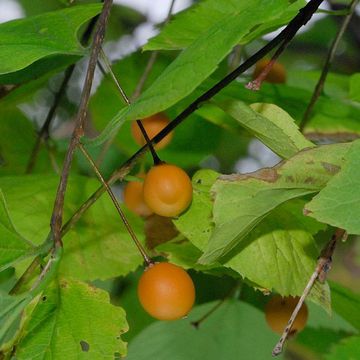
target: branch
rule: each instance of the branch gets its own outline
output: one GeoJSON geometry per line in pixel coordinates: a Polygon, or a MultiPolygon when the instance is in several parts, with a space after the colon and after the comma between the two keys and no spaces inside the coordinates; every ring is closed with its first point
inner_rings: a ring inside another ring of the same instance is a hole
{"type": "Polygon", "coordinates": [[[80,137],[83,135],[83,127],[86,116],[89,99],[95,70],[97,61],[100,51],[102,42],[104,38],[106,25],[112,3],[112,0],[105,0],[101,15],[100,15],[93,41],[86,77],[83,89],[79,108],[75,123],[75,127],[70,142],[64,163],[57,192],[51,219],[51,229],[54,240],[55,247],[61,247],[62,245],[61,234],[64,200],[67,184],[69,174],[75,149],[79,142],[80,137]]]}
{"type": "Polygon", "coordinates": [[[153,263],[144,248],[141,244],[132,228],[120,206],[113,192],[108,184],[104,179],[94,161],[81,142],[80,142],[78,146],[92,167],[102,184],[105,188],[109,195],[115,207],[118,212],[120,217],[138,249],[148,266],[153,263]]]}
{"type": "MultiPolygon", "coordinates": [[[[59,88],[54,97],[53,103],[49,110],[44,123],[38,133],[38,135],[30,156],[25,172],[27,174],[31,173],[35,165],[42,141],[48,142],[49,136],[49,132],[50,126],[60,102],[65,92],[67,86],[74,71],[76,64],[74,64],[67,67],[63,80],[59,88]]],[[[82,45],[87,45],[92,32],[98,18],[96,15],[90,22],[82,36],[81,41],[82,45]]]]}
{"type": "Polygon", "coordinates": [[[330,48],[320,77],[312,95],[312,97],[305,112],[302,120],[299,126],[300,130],[302,131],[308,122],[310,118],[310,116],[317,101],[323,91],[324,85],[329,71],[333,61],[339,44],[341,39],[345,32],[350,22],[351,18],[354,13],[358,0],[352,0],[349,6],[349,13],[344,19],[332,44],[330,48]]]}
{"type": "MultiPolygon", "coordinates": [[[[290,22],[282,32],[247,60],[192,103],[181,113],[154,137],[150,141],[153,145],[159,142],[186,119],[190,115],[198,109],[202,103],[209,100],[244,72],[252,66],[259,60],[289,37],[293,38],[297,31],[308,22],[323,0],[311,0],[290,22]]],[[[139,158],[141,158],[148,150],[148,144],[146,144],[141,148],[122,165],[118,170],[113,173],[108,181],[109,186],[118,180],[121,180],[128,174],[139,158]]],[[[62,234],[66,233],[80,218],[82,215],[105,191],[104,187],[100,187],[75,213],[62,228],[62,234]]]]}
{"type": "Polygon", "coordinates": [[[285,342],[289,334],[297,315],[301,308],[306,298],[310,292],[316,280],[318,280],[321,282],[325,282],[327,275],[331,268],[332,262],[332,257],[335,250],[336,245],[338,241],[346,236],[345,230],[337,229],[331,239],[322,251],[319,258],[318,257],[317,265],[314,272],[311,276],[289,320],[279,341],[276,345],[273,350],[272,355],[275,356],[279,355],[282,351],[285,342]]]}

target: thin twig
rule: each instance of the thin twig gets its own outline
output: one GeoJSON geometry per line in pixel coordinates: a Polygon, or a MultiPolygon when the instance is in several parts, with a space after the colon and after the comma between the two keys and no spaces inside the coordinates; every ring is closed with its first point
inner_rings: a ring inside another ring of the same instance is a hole
{"type": "Polygon", "coordinates": [[[112,0],[105,0],[103,8],[97,24],[95,35],[93,41],[88,67],[78,112],[75,122],[75,127],[70,142],[64,163],[57,192],[51,219],[51,230],[53,235],[55,248],[56,247],[62,246],[61,234],[64,200],[67,184],[69,174],[75,149],[79,142],[80,137],[83,135],[83,130],[84,122],[86,117],[88,104],[95,70],[97,61],[105,34],[105,29],[108,17],[109,17],[112,0]]]}
{"type": "MultiPolygon", "coordinates": [[[[131,103],[129,99],[113,71],[110,62],[102,48],[100,53],[105,65],[111,76],[117,88],[128,107],[131,103]]],[[[151,143],[147,133],[141,121],[142,120],[136,120],[136,122],[142,134],[145,139],[146,144],[148,144],[150,150],[152,155],[154,164],[156,165],[161,163],[162,162],[158,156],[152,144],[151,143]]],[[[102,152],[99,157],[101,156],[101,161],[104,156],[106,152],[102,152]]],[[[111,142],[108,142],[111,144],[115,137],[110,137],[111,142]]],[[[104,147],[104,148],[108,149],[108,146],[104,147]]],[[[98,164],[102,163],[98,160],[98,164]]],[[[99,68],[103,71],[101,67],[99,68]]]]}
{"type": "Polygon", "coordinates": [[[324,85],[329,71],[333,61],[339,44],[350,22],[351,18],[354,13],[358,0],[352,0],[349,6],[349,13],[344,19],[330,48],[328,52],[324,67],[323,66],[322,72],[313,93],[310,101],[305,112],[302,120],[299,126],[301,131],[302,131],[308,122],[310,118],[310,116],[317,101],[323,91],[324,85]]]}
{"type": "Polygon", "coordinates": [[[121,208],[119,203],[116,198],[113,192],[108,184],[104,179],[94,161],[81,142],[80,142],[78,146],[92,167],[102,184],[105,188],[118,212],[120,217],[138,249],[148,266],[152,264],[151,260],[143,246],[141,244],[121,208]]]}
{"type": "MultiPolygon", "coordinates": [[[[36,162],[42,142],[47,143],[49,138],[49,132],[51,123],[54,117],[56,111],[64,95],[67,86],[71,78],[75,68],[76,64],[71,64],[65,71],[64,77],[62,82],[58,90],[54,96],[54,100],[52,105],[49,110],[44,123],[38,133],[38,135],[30,156],[25,172],[27,174],[32,172],[36,162]]],[[[85,46],[88,42],[98,17],[92,18],[82,36],[81,43],[85,46]]]]}
{"type": "Polygon", "coordinates": [[[346,233],[345,230],[337,229],[329,242],[322,251],[320,256],[318,259],[316,267],[307,284],[287,324],[279,341],[276,345],[273,350],[272,355],[275,356],[279,355],[282,351],[285,342],[289,334],[295,320],[306,298],[310,292],[316,280],[318,280],[323,283],[326,279],[327,274],[331,268],[332,258],[337,242],[344,237],[346,233]]]}
{"type": "MultiPolygon", "coordinates": [[[[151,143],[155,144],[159,142],[179,125],[190,115],[198,109],[202,103],[210,99],[214,96],[241,74],[252,66],[282,42],[289,34],[293,37],[293,33],[299,30],[301,26],[306,24],[323,1],[324,0],[311,0],[290,22],[284,30],[277,36],[233,71],[198,98],[155,136],[151,139],[151,143]]],[[[122,165],[118,170],[113,173],[108,181],[109,186],[116,181],[122,179],[128,174],[139,158],[141,158],[148,150],[148,145],[146,144],[141,148],[126,161],[122,165]]],[[[105,191],[104,187],[100,187],[89,197],[73,215],[63,227],[62,233],[66,233],[80,218],[82,215],[105,191]]]]}
{"type": "MultiPolygon", "coordinates": [[[[141,93],[148,77],[149,76],[158,56],[159,52],[157,51],[153,51],[148,61],[144,71],[137,85],[133,94],[132,93],[131,101],[134,101],[141,93]]],[[[175,3],[176,0],[172,0],[165,20],[164,22],[165,26],[170,20],[175,3]]]]}

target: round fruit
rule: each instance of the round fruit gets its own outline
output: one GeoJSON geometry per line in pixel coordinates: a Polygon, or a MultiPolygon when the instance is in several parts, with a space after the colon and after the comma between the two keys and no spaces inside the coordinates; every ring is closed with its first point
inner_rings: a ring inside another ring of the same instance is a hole
{"type": "MultiPolygon", "coordinates": [[[[152,214],[152,212],[147,205],[144,200],[143,195],[143,181],[129,181],[124,188],[123,197],[124,195],[124,202],[129,209],[136,214],[144,217],[148,216],[152,214]]],[[[137,176],[143,179],[145,178],[145,174],[138,174],[137,176]]]]}
{"type": "MultiPolygon", "coordinates": [[[[279,295],[274,295],[267,304],[265,308],[265,312],[266,320],[271,329],[275,332],[281,335],[289,320],[299,300],[299,297],[282,297],[279,295]]],[[[302,330],[305,326],[307,321],[308,315],[308,310],[306,304],[304,303],[301,308],[297,316],[291,329],[290,334],[294,335],[296,333],[302,330]]]]}
{"type": "MultiPolygon", "coordinates": [[[[148,117],[141,120],[144,128],[150,140],[161,131],[165,127],[169,124],[169,120],[167,116],[163,113],[158,113],[149,117],[148,117]]],[[[137,144],[141,146],[145,145],[146,141],[136,121],[133,121],[131,125],[131,131],[134,139],[137,144]]],[[[171,132],[163,138],[159,143],[155,145],[155,149],[159,150],[163,148],[172,140],[173,132],[171,132]]]]}
{"type": "Polygon", "coordinates": [[[164,262],[151,265],[145,270],[139,281],[138,288],[138,297],[145,311],[155,318],[162,320],[175,320],[186,316],[193,306],[195,299],[195,289],[192,280],[185,270],[180,267],[173,264],[164,262]]]}
{"type": "MultiPolygon", "coordinates": [[[[266,77],[264,81],[271,83],[285,83],[286,81],[286,72],[285,67],[281,64],[277,62],[275,62],[266,77]]],[[[253,75],[253,79],[256,79],[268,64],[271,61],[267,59],[263,59],[256,63],[255,69],[253,75]]]]}
{"type": "Polygon", "coordinates": [[[184,211],[189,205],[192,199],[192,186],[191,181],[185,171],[175,165],[165,164],[153,166],[147,174],[144,181],[143,193],[145,202],[153,212],[159,215],[167,217],[173,217],[178,215],[184,211]]]}

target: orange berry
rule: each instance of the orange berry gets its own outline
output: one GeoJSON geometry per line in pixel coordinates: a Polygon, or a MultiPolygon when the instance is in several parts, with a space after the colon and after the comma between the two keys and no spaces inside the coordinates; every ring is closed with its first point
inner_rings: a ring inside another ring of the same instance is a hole
{"type": "MultiPolygon", "coordinates": [[[[169,124],[169,120],[167,116],[163,113],[158,113],[149,117],[148,117],[141,120],[145,130],[150,140],[156,135],[165,127],[169,124]]],[[[131,125],[131,131],[134,139],[137,144],[141,146],[145,145],[146,141],[136,121],[133,121],[131,125]]],[[[159,150],[163,148],[168,145],[171,140],[173,136],[173,132],[171,132],[163,138],[159,143],[155,145],[155,149],[159,150]]]]}
{"type": "MultiPolygon", "coordinates": [[[[286,81],[286,72],[285,68],[281,63],[275,62],[269,72],[264,81],[271,83],[285,83],[286,81]]],[[[256,63],[255,69],[253,75],[253,79],[256,79],[268,64],[271,61],[267,59],[262,59],[256,63]]]]}
{"type": "MultiPolygon", "coordinates": [[[[147,205],[144,200],[143,193],[143,181],[130,181],[125,185],[123,194],[124,198],[124,202],[129,209],[136,214],[142,216],[148,216],[152,214],[152,212],[147,205]]],[[[144,179],[146,174],[138,174],[137,176],[144,179]]]]}
{"type": "Polygon", "coordinates": [[[184,211],[190,204],[192,199],[192,186],[191,181],[185,171],[175,165],[165,164],[153,166],[147,174],[144,181],[143,193],[145,202],[153,212],[159,215],[167,217],[173,217],[178,215],[184,211]]]}
{"type": "Polygon", "coordinates": [[[145,311],[155,318],[162,320],[175,320],[186,316],[193,306],[195,299],[195,290],[193,282],[191,278],[186,271],[182,268],[173,264],[164,262],[151,265],[145,270],[138,283],[138,297],[145,311]]]}
{"type": "MultiPolygon", "coordinates": [[[[274,295],[266,305],[265,310],[266,321],[272,330],[277,333],[281,335],[289,320],[299,300],[299,297],[282,297],[279,295],[274,295]]],[[[308,310],[306,304],[304,303],[301,308],[297,316],[291,329],[290,334],[294,335],[296,333],[302,330],[305,326],[307,321],[308,315],[308,310]]]]}

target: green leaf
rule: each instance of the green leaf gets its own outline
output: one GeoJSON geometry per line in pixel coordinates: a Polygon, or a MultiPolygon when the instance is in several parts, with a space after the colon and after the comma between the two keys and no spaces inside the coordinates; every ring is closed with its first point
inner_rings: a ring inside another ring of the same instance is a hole
{"type": "Polygon", "coordinates": [[[352,325],[358,330],[360,331],[360,315],[359,311],[360,305],[360,295],[355,293],[348,289],[336,283],[331,281],[330,283],[332,300],[332,304],[335,312],[352,325]]]}
{"type": "Polygon", "coordinates": [[[230,101],[223,103],[216,103],[220,108],[239,122],[241,126],[246,129],[281,157],[286,158],[293,156],[299,151],[305,148],[314,146],[314,144],[307,140],[300,132],[297,126],[291,116],[279,107],[272,104],[257,103],[253,104],[249,107],[243,103],[238,101],[230,101]]]}
{"type": "MultiPolygon", "coordinates": [[[[83,216],[76,226],[64,236],[64,255],[60,265],[60,273],[70,277],[75,277],[85,280],[104,279],[124,275],[134,270],[142,263],[142,259],[107,194],[104,194],[83,216]]],[[[59,180],[57,176],[43,175],[24,176],[0,178],[0,187],[4,192],[7,202],[10,215],[16,228],[21,235],[37,244],[42,244],[50,232],[49,223],[59,180]]],[[[64,216],[65,223],[79,207],[100,185],[97,180],[83,177],[70,177],[65,203],[64,216]]],[[[144,237],[142,219],[124,210],[138,238],[143,241],[144,237]]]]}
{"type": "Polygon", "coordinates": [[[360,337],[358,336],[354,336],[346,339],[345,339],[338,344],[332,347],[330,354],[329,354],[324,358],[327,360],[357,360],[359,356],[360,352],[360,337]]]}
{"type": "Polygon", "coordinates": [[[11,296],[7,294],[0,292],[0,325],[1,323],[0,332],[0,356],[2,351],[6,349],[19,331],[21,326],[21,314],[24,309],[30,302],[32,298],[30,294],[25,294],[17,296],[11,296]]]}
{"type": "Polygon", "coordinates": [[[37,359],[97,359],[101,360],[106,358],[113,359],[116,354],[126,355],[126,345],[121,339],[120,335],[128,330],[124,312],[122,308],[111,305],[108,293],[78,281],[61,279],[58,284],[47,289],[39,299],[37,306],[33,309],[30,320],[25,328],[16,348],[16,358],[20,360],[37,359]]]}
{"type": "Polygon", "coordinates": [[[199,261],[204,264],[213,262],[225,256],[237,246],[251,230],[273,210],[281,204],[289,200],[317,192],[340,170],[344,162],[343,157],[349,148],[349,144],[333,144],[302,151],[287,161],[282,162],[273,168],[266,168],[250,174],[242,175],[237,174],[220,177],[215,183],[212,189],[215,195],[215,202],[213,211],[215,227],[205,252],[199,261]]]}
{"type": "MultiPolygon", "coordinates": [[[[190,45],[198,36],[207,31],[217,22],[222,20],[236,12],[246,11],[248,8],[267,5],[266,0],[261,3],[257,1],[240,2],[225,0],[207,0],[197,4],[176,15],[169,24],[168,24],[161,30],[160,34],[151,39],[144,47],[145,50],[177,50],[182,49],[190,45]]],[[[272,19],[264,19],[264,22],[255,28],[239,41],[240,44],[245,44],[267,32],[287,23],[305,3],[302,1],[296,1],[285,10],[279,11],[278,15],[272,19]]],[[[279,0],[274,6],[281,3],[279,0]]]]}
{"type": "Polygon", "coordinates": [[[266,21],[278,17],[281,12],[287,9],[288,2],[284,0],[274,0],[270,1],[254,0],[249,7],[240,11],[236,11],[230,15],[218,21],[199,37],[171,63],[148,89],[129,107],[120,111],[99,136],[90,142],[97,145],[103,142],[117,132],[125,121],[139,119],[146,117],[168,108],[193,92],[197,86],[213,73],[217,66],[239,41],[253,29],[266,21]]]}
{"type": "Polygon", "coordinates": [[[360,234],[360,221],[356,214],[360,214],[360,141],[356,140],[351,146],[348,152],[345,156],[345,163],[340,172],[330,180],[326,187],[306,205],[306,210],[309,215],[322,222],[344,229],[350,234],[360,234]]]}
{"type": "Polygon", "coordinates": [[[355,73],[357,74],[352,75],[350,79],[350,87],[349,96],[352,100],[360,102],[360,73],[355,73]]]}
{"type": "MultiPolygon", "coordinates": [[[[233,269],[246,278],[264,288],[275,291],[284,296],[293,295],[291,296],[301,295],[310,277],[315,270],[317,257],[319,256],[319,250],[312,236],[325,227],[315,221],[310,221],[301,213],[305,202],[300,199],[287,203],[277,208],[257,226],[251,231],[247,237],[243,240],[236,256],[227,261],[224,265],[233,269]]],[[[326,307],[330,308],[329,286],[316,283],[312,291],[312,298],[326,307]]]]}
{"type": "Polygon", "coordinates": [[[259,310],[245,303],[233,300],[229,300],[224,303],[203,322],[197,330],[191,325],[191,321],[196,321],[209,311],[215,304],[214,302],[195,307],[186,319],[172,322],[157,322],[149,326],[136,337],[129,345],[127,360],[163,360],[167,359],[182,360],[204,360],[216,360],[220,359],[227,360],[239,358],[239,350],[243,359],[270,359],[272,348],[278,339],[278,335],[272,333],[266,324],[264,314],[259,310]],[[254,334],[256,334],[256,346],[254,346],[254,334]]]}
{"type": "Polygon", "coordinates": [[[47,56],[58,54],[69,55],[76,55],[80,56],[84,54],[84,50],[77,39],[76,34],[79,28],[82,24],[96,15],[101,11],[101,4],[90,4],[85,6],[76,6],[61,10],[43,14],[24,19],[14,20],[6,23],[0,24],[0,46],[1,50],[0,63],[0,74],[10,73],[24,68],[38,60],[47,56]]]}
{"type": "Polygon", "coordinates": [[[11,221],[8,212],[5,199],[1,190],[0,191],[0,271],[1,271],[13,264],[15,262],[33,254],[34,246],[18,234],[11,221]]]}

